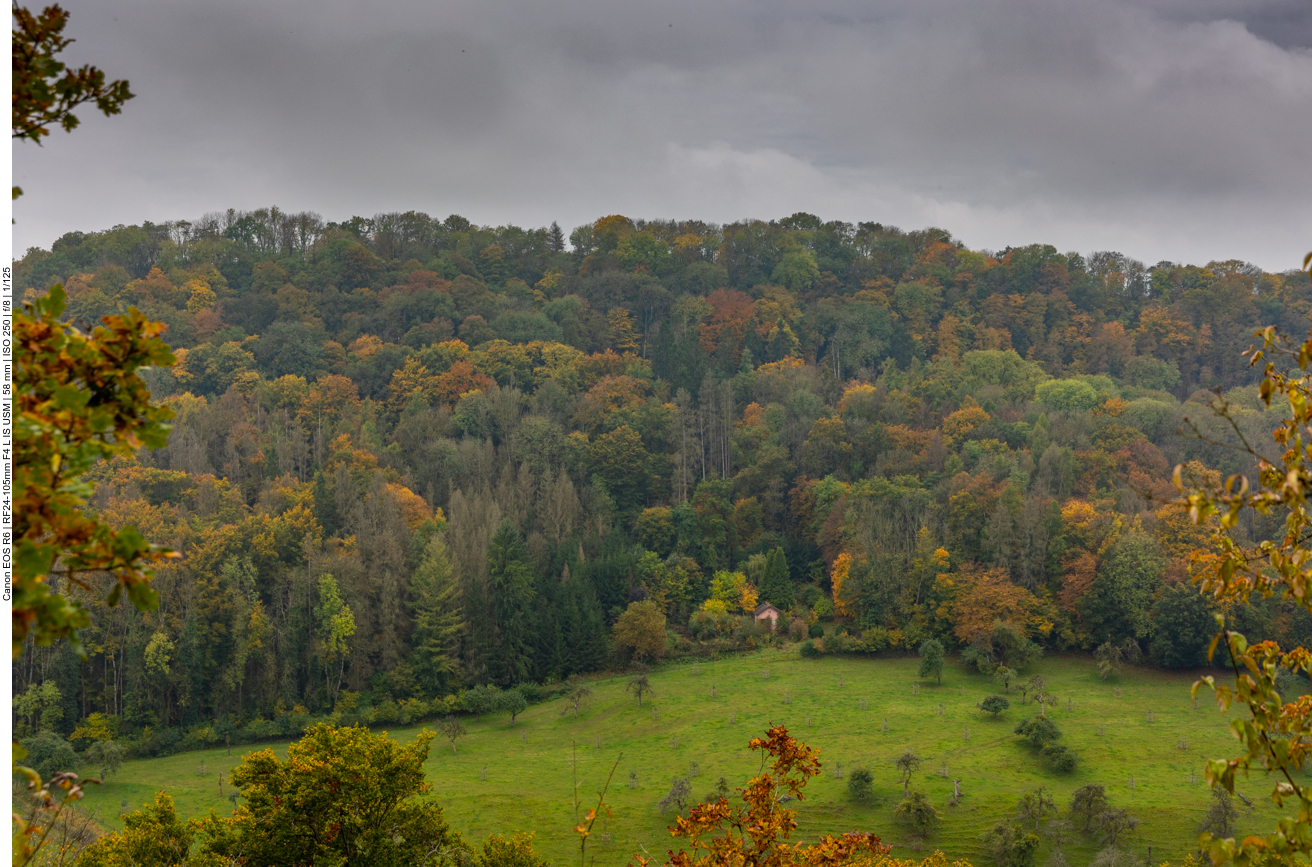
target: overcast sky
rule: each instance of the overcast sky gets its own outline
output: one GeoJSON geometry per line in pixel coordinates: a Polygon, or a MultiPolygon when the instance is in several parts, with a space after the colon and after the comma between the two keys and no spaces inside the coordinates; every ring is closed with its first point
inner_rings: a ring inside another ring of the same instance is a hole
{"type": "Polygon", "coordinates": [[[382,2],[307,0],[61,0],[71,12],[69,56],[130,80],[137,97],[114,119],[84,109],[81,129],[13,147],[14,178],[27,192],[15,205],[14,250],[48,245],[66,231],[187,218],[230,207],[314,210],[331,220],[413,208],[440,217],[456,212],[478,223],[575,226],[614,212],[645,218],[770,219],[805,210],[829,219],[943,227],[976,249],[1044,242],[1081,253],[1113,248],[1149,262],[1243,258],[1274,271],[1297,267],[1312,242],[1312,9],[1305,0],[1078,0],[925,0],[781,3],[770,0],[382,2]]]}

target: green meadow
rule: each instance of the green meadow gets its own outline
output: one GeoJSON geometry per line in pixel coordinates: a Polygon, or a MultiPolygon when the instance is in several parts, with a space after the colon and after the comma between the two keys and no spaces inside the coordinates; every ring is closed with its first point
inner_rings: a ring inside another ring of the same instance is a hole
{"type": "MultiPolygon", "coordinates": [[[[916,659],[802,659],[791,649],[660,669],[650,676],[655,692],[639,707],[622,676],[596,680],[577,720],[560,699],[531,707],[511,726],[508,716],[465,721],[468,732],[453,749],[438,735],[427,762],[428,779],[450,822],[473,842],[493,832],[534,830],[537,846],[554,865],[578,860],[573,789],[577,778],[581,814],[594,804],[609,772],[616,767],[606,799],[611,814],[600,821],[588,853],[600,864],[624,865],[632,852],[664,853],[673,816],[657,810],[674,777],[690,774],[697,799],[713,789],[721,775],[735,788],[759,771],[760,761],[747,742],[774,721],[820,751],[824,772],[810,783],[798,808],[801,838],[858,829],[877,832],[905,858],[913,855],[910,839],[892,816],[902,792],[892,760],[910,747],[924,760],[911,785],[928,793],[943,817],[926,848],[987,865],[979,836],[1000,819],[1011,816],[1022,793],[1044,786],[1065,813],[1074,789],[1089,783],[1105,784],[1113,807],[1128,807],[1142,823],[1129,841],[1142,855],[1174,860],[1196,847],[1197,827],[1210,801],[1201,766],[1206,758],[1232,754],[1236,745],[1208,693],[1201,693],[1196,709],[1189,696],[1192,675],[1132,669],[1104,682],[1089,659],[1046,658],[1033,668],[1047,678],[1058,700],[1049,712],[1080,759],[1078,770],[1066,776],[1049,772],[1032,750],[1011,733],[1018,719],[1039,709],[1013,692],[1011,709],[994,721],[975,708],[994,689],[988,679],[948,664],[941,686],[916,678],[916,659]],[[876,798],[863,806],[847,796],[845,772],[861,765],[874,772],[876,798]],[[954,780],[961,780],[962,802],[949,807],[954,780]]],[[[230,811],[228,773],[250,746],[227,755],[223,748],[126,763],[104,788],[91,787],[85,802],[106,828],[116,828],[121,803],[135,808],[167,789],[184,816],[230,811]]],[[[1238,786],[1255,804],[1251,811],[1239,801],[1241,834],[1267,829],[1276,815],[1266,780],[1255,778],[1238,786]]],[[[1095,839],[1081,836],[1065,850],[1070,864],[1087,864],[1099,847],[1095,839]]],[[[419,728],[391,730],[398,739],[411,739],[419,728]]]]}

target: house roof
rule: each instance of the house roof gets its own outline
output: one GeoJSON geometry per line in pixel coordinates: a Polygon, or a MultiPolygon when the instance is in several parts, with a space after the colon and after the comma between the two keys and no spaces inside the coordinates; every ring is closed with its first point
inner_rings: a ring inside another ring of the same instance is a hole
{"type": "Polygon", "coordinates": [[[754,615],[758,617],[765,612],[773,610],[776,614],[781,613],[775,606],[768,602],[764,602],[755,608],[754,615]]]}

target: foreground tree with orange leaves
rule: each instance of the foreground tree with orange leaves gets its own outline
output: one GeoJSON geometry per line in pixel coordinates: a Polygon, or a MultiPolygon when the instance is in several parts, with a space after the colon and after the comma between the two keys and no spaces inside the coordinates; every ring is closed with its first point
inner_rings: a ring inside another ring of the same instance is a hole
{"type": "MultiPolygon", "coordinates": [[[[770,728],[764,738],[753,738],[750,744],[752,750],[763,750],[774,758],[768,771],[750,780],[742,793],[743,806],[732,805],[724,797],[693,807],[688,817],[678,817],[670,835],[688,840],[689,850],[668,852],[666,867],[821,867],[825,865],[873,864],[883,861],[889,850],[874,834],[850,832],[838,838],[828,834],[812,846],[786,842],[797,827],[796,812],[780,806],[784,796],[802,801],[802,791],[808,780],[821,772],[817,751],[791,737],[783,725],[770,728]]],[[[654,860],[635,855],[639,867],[657,864],[654,860]]]]}

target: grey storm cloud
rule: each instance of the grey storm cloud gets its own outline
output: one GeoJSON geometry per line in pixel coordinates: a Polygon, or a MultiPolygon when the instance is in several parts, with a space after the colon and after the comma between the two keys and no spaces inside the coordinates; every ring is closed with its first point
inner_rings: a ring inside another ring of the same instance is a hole
{"type": "Polygon", "coordinates": [[[811,211],[825,218],[941,226],[977,249],[1041,242],[1075,250],[1116,249],[1148,261],[1244,258],[1276,271],[1296,266],[1311,242],[1312,14],[1304,0],[1198,0],[1046,2],[1035,0],[905,0],[901,2],[625,2],[274,3],[135,0],[112,4],[70,1],[73,58],[129,79],[139,96],[115,119],[82,112],[84,126],[71,136],[56,131],[45,146],[15,145],[13,174],[28,194],[15,205],[15,249],[48,244],[64,232],[273,204],[335,218],[411,209],[493,223],[578,225],[609,213],[722,221],[811,211]]]}

